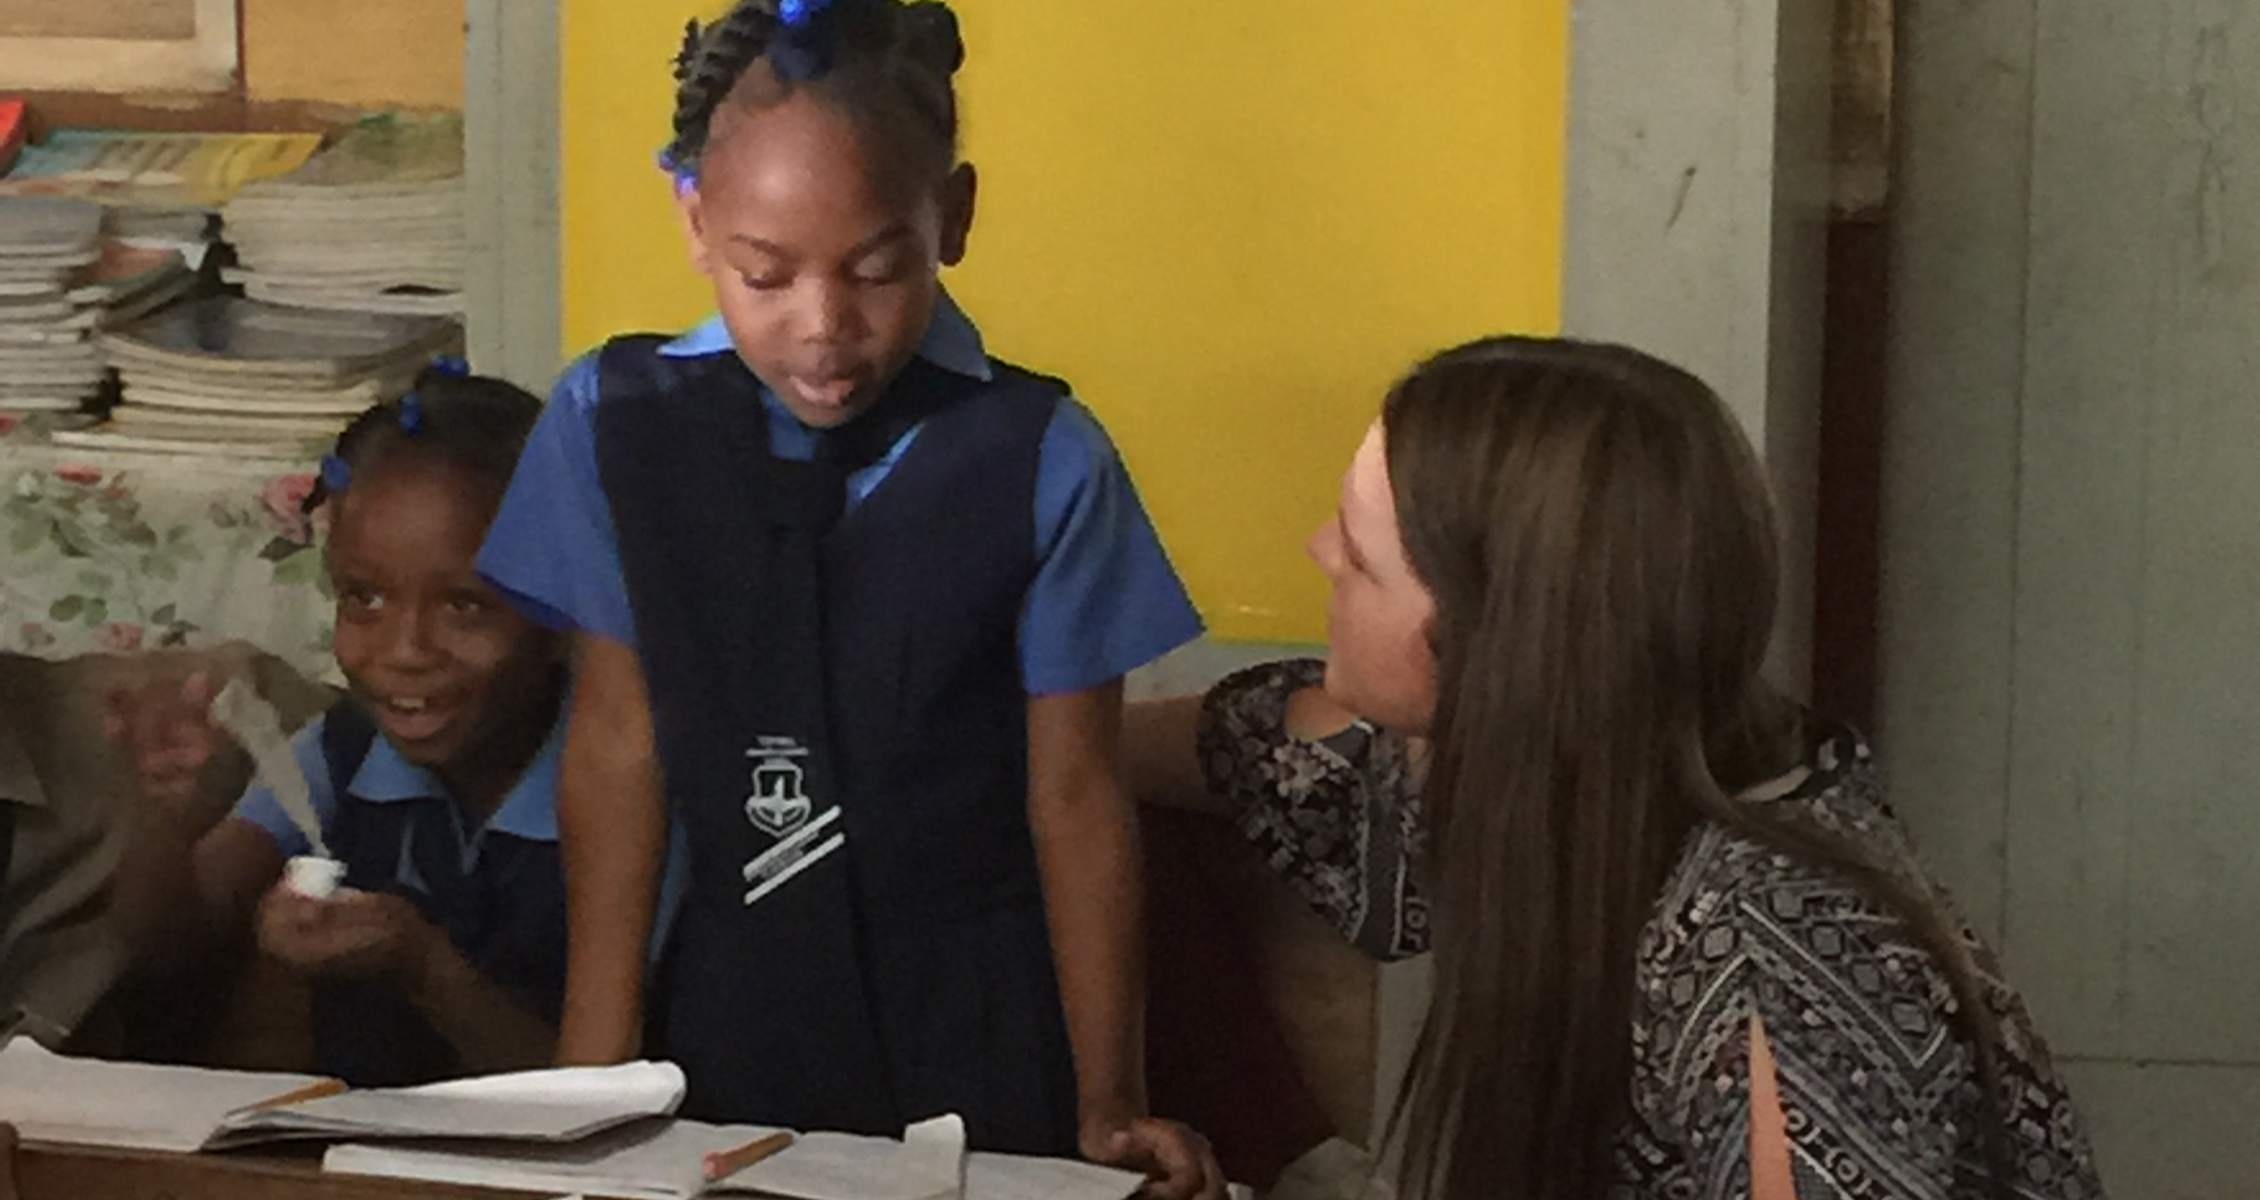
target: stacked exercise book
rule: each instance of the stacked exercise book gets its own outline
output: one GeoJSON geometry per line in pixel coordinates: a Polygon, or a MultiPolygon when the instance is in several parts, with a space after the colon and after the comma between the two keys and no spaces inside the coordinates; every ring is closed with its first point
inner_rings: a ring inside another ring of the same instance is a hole
{"type": "Polygon", "coordinates": [[[162,216],[138,216],[78,199],[0,197],[0,413],[75,413],[98,391],[104,370],[93,339],[100,329],[141,317],[186,294],[196,282],[179,247],[203,233],[201,218],[189,224],[162,216]]]}
{"type": "Polygon", "coordinates": [[[305,307],[406,314],[460,315],[466,255],[462,125],[459,115],[418,116],[386,113],[363,118],[305,164],[290,174],[246,185],[222,211],[226,239],[236,247],[239,265],[223,275],[254,299],[305,307]]]}
{"type": "Polygon", "coordinates": [[[89,448],[207,454],[308,461],[354,417],[373,404],[402,394],[434,355],[461,351],[460,328],[446,318],[299,309],[228,296],[211,296],[182,303],[137,322],[99,334],[101,357],[121,378],[120,400],[102,429],[53,435],[58,443],[89,448]]]}
{"type": "Polygon", "coordinates": [[[0,412],[74,411],[97,390],[102,376],[102,365],[89,338],[97,314],[71,297],[72,283],[100,258],[102,209],[89,202],[59,199],[11,199],[0,203],[0,412]]]}

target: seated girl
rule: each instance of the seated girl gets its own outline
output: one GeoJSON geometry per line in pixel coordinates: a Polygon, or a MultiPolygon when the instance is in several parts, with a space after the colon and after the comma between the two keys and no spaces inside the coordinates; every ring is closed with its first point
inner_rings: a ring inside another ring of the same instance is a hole
{"type": "Polygon", "coordinates": [[[312,984],[315,1067],[359,1086],[400,1085],[456,1075],[545,1065],[552,1053],[563,982],[566,923],[553,800],[566,674],[559,639],[519,615],[474,572],[474,560],[540,402],[510,384],[433,368],[408,397],[368,411],[341,436],[312,502],[330,506],[326,566],[336,598],[335,651],[349,696],[301,731],[293,742],[330,855],[344,863],[343,889],[330,899],[310,899],[282,879],[286,859],[311,852],[310,841],[265,786],[256,786],[193,847],[193,912],[206,944],[254,929],[260,950],[312,984]]]}
{"type": "Polygon", "coordinates": [[[1398,1124],[1401,1193],[1433,1198],[1754,1197],[2101,1196],[2090,1151],[2061,1079],[1994,957],[1923,871],[1885,801],[1868,749],[1856,735],[1790,703],[1760,678],[1776,607],[1776,538],[1763,473],[1725,405],[1696,378],[1630,349],[1560,341],[1500,337],[1427,361],[1396,387],[1343,480],[1338,509],[1309,546],[1331,583],[1329,661],[1261,666],[1223,681],[1201,703],[1165,702],[1133,712],[1130,726],[1146,799],[1228,805],[1271,862],[1363,949],[1382,958],[1432,951],[1436,986],[1398,1124]]]}

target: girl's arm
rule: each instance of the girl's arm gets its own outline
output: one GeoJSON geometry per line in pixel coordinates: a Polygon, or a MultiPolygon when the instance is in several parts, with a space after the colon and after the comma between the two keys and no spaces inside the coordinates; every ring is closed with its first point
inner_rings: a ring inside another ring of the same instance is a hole
{"type": "Polygon", "coordinates": [[[270,889],[258,910],[261,948],[276,959],[310,976],[349,978],[385,977],[397,981],[411,1002],[456,1051],[464,1074],[483,1074],[537,1067],[552,1059],[556,1029],[532,1009],[475,969],[443,931],[424,917],[411,900],[394,893],[344,893],[327,901],[309,900],[283,883],[270,889]]]}
{"type": "Polygon", "coordinates": [[[565,994],[555,1058],[561,1064],[603,1064],[629,1059],[640,1052],[644,979],[668,834],[645,681],[634,649],[619,642],[586,633],[576,638],[574,693],[562,759],[557,798],[561,858],[567,897],[568,949],[565,994]]]}
{"type": "Polygon", "coordinates": [[[1029,709],[1029,810],[1077,1081],[1081,1151],[1089,1158],[1146,1171],[1156,1179],[1149,1192],[1166,1200],[1223,1196],[1223,1176],[1205,1139],[1179,1123],[1149,1117],[1143,1066],[1144,1038],[1143,877],[1135,805],[1121,767],[1122,687],[1118,680],[1088,690],[1031,697],[1029,709]]]}
{"type": "Polygon", "coordinates": [[[1143,948],[1142,873],[1136,817],[1120,768],[1121,684],[1117,681],[1090,690],[1032,697],[1028,708],[1029,816],[1043,881],[1048,919],[1078,1083],[1078,1097],[1085,1153],[1094,1154],[1093,1140],[1147,1113],[1143,1070],[1143,948]]]}

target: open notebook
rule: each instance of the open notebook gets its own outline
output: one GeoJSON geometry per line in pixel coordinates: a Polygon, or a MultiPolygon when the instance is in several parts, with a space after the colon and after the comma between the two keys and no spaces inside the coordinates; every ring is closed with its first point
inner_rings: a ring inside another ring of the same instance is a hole
{"type": "Polygon", "coordinates": [[[335,1082],[312,1076],[237,1072],[92,1060],[55,1054],[21,1037],[0,1048],[0,1110],[27,1140],[183,1152],[293,1139],[442,1138],[506,1139],[528,1142],[569,1142],[637,1120],[673,1113],[685,1093],[682,1073],[673,1064],[646,1062],[599,1068],[567,1068],[488,1076],[404,1089],[342,1090],[335,1082]]]}
{"type": "Polygon", "coordinates": [[[833,1133],[804,1133],[775,1155],[711,1183],[702,1178],[704,1156],[739,1147],[776,1131],[759,1127],[710,1125],[681,1119],[640,1122],[570,1146],[484,1145],[346,1144],[332,1147],[324,1159],[324,1170],[510,1189],[646,1200],[687,1200],[697,1196],[755,1195],[801,1200],[1126,1200],[1144,1182],[1138,1174],[1080,1162],[966,1151],[961,1120],[949,1115],[910,1126],[901,1141],[833,1133]]]}

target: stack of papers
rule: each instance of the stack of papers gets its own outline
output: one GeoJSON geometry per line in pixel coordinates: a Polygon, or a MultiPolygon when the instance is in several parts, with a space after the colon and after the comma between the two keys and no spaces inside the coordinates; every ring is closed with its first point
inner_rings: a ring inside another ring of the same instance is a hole
{"type": "Polygon", "coordinates": [[[967,1151],[963,1121],[951,1114],[912,1125],[901,1140],[822,1132],[797,1134],[780,1150],[708,1179],[709,1155],[727,1155],[784,1132],[761,1127],[712,1125],[672,1118],[686,1091],[680,1068],[664,1062],[528,1071],[398,1089],[346,1090],[338,1081],[314,1077],[101,1061],[54,1054],[25,1037],[0,1045],[0,1113],[30,1142],[187,1153],[291,1140],[333,1140],[323,1160],[325,1171],[509,1189],[655,1200],[754,1194],[788,1200],[1128,1200],[1144,1182],[1137,1173],[1068,1160],[967,1151]]]}
{"type": "Polygon", "coordinates": [[[947,1115],[911,1126],[902,1141],[834,1133],[802,1133],[784,1150],[720,1179],[707,1181],[701,1169],[706,1155],[738,1148],[776,1131],[759,1127],[710,1125],[686,1120],[644,1122],[569,1146],[454,1143],[449,1145],[349,1144],[332,1147],[323,1159],[326,1171],[505,1189],[651,1200],[689,1200],[699,1196],[753,1195],[806,1200],[1127,1200],[1144,1182],[1139,1174],[1086,1163],[965,1150],[962,1121],[947,1115]]]}
{"type": "Polygon", "coordinates": [[[98,342],[104,361],[120,373],[122,399],[105,428],[53,436],[58,444],[125,450],[204,452],[302,461],[316,454],[360,411],[407,391],[418,371],[437,354],[460,352],[462,333],[456,322],[442,318],[317,311],[222,296],[184,302],[139,322],[101,333],[98,342]]]}
{"type": "Polygon", "coordinates": [[[466,258],[462,123],[459,115],[416,116],[383,114],[365,118],[305,165],[286,176],[249,185],[222,211],[227,238],[236,248],[240,265],[223,275],[256,299],[307,307],[415,314],[460,315],[466,258]]]}
{"type": "Polygon", "coordinates": [[[674,1111],[684,1093],[683,1076],[674,1064],[646,1062],[599,1068],[567,1068],[490,1076],[416,1088],[345,1091],[336,1081],[301,1075],[255,1073],[93,1060],[54,1054],[25,1037],[0,1048],[0,1112],[29,1141],[176,1152],[189,1152],[296,1139],[461,1137],[530,1143],[565,1143],[674,1111]]]}

